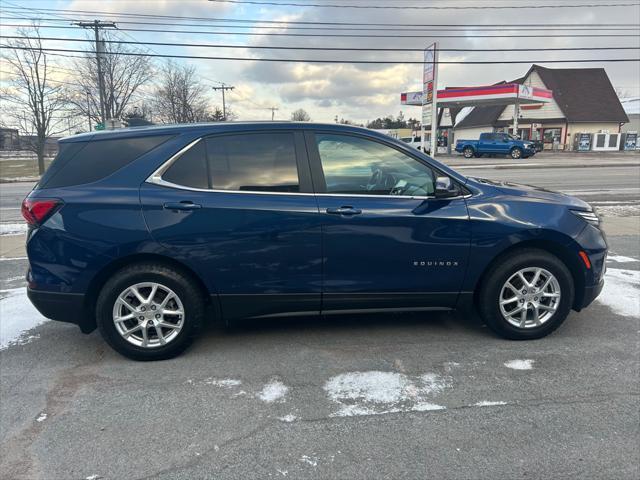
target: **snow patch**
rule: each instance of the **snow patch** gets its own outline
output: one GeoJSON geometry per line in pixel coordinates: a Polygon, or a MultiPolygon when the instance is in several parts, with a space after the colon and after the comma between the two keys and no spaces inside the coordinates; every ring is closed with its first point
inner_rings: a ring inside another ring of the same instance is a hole
{"type": "Polygon", "coordinates": [[[526,359],[523,360],[517,359],[513,360],[503,363],[508,368],[516,370],[531,370],[533,367],[534,360],[526,359]]]}
{"type": "Polygon", "coordinates": [[[42,414],[41,412],[37,418],[36,417],[36,422],[41,422],[45,421],[48,417],[48,416],[46,413],[42,412],[42,414]]]}
{"type": "Polygon", "coordinates": [[[25,223],[0,223],[0,236],[11,235],[18,235],[26,233],[28,230],[28,225],[25,223]]]}
{"type": "Polygon", "coordinates": [[[95,474],[89,476],[84,480],[97,480],[103,478],[102,476],[95,474]]]}
{"type": "Polygon", "coordinates": [[[228,388],[238,386],[242,384],[241,380],[233,379],[218,379],[208,378],[204,380],[204,384],[209,385],[228,388]]]}
{"type": "Polygon", "coordinates": [[[475,406],[479,407],[496,406],[507,405],[507,402],[501,401],[481,401],[474,404],[472,405],[475,406]]]}
{"type": "Polygon", "coordinates": [[[325,383],[324,389],[335,403],[340,404],[340,409],[331,416],[350,416],[373,415],[417,411],[443,410],[445,407],[430,402],[428,397],[436,395],[449,387],[448,380],[440,375],[429,373],[418,376],[410,376],[396,372],[369,371],[365,372],[351,372],[334,376],[325,383]]]}
{"type": "Polygon", "coordinates": [[[314,467],[316,467],[318,463],[318,458],[316,457],[312,457],[305,455],[303,455],[300,459],[300,461],[304,462],[314,467]]]}
{"type": "Polygon", "coordinates": [[[296,416],[292,414],[288,414],[284,416],[279,418],[280,421],[288,423],[295,422],[293,421],[297,420],[297,416],[296,416]]]}
{"type": "Polygon", "coordinates": [[[0,300],[0,351],[12,345],[22,345],[38,338],[38,335],[26,335],[28,331],[48,321],[36,310],[27,297],[26,288],[22,288],[10,289],[2,291],[3,296],[0,300]]]}
{"type": "Polygon", "coordinates": [[[597,214],[603,217],[620,217],[636,216],[640,215],[640,205],[636,204],[618,204],[616,205],[612,205],[600,206],[596,207],[597,214]]]}
{"type": "Polygon", "coordinates": [[[596,300],[597,302],[607,306],[616,314],[631,317],[640,317],[640,271],[621,269],[608,268],[605,277],[605,281],[603,290],[596,300]]]}
{"type": "Polygon", "coordinates": [[[243,383],[239,380],[235,379],[217,379],[212,377],[208,377],[207,379],[201,380],[188,379],[185,383],[192,384],[211,385],[216,387],[229,388],[239,386],[243,383]]]}
{"type": "Polygon", "coordinates": [[[640,260],[631,257],[620,255],[608,255],[607,257],[607,261],[611,262],[622,263],[629,263],[640,262],[640,260]]]}
{"type": "Polygon", "coordinates": [[[284,398],[289,390],[288,387],[278,380],[273,380],[264,386],[262,390],[258,396],[261,400],[268,403],[279,402],[283,402],[286,400],[284,398]]]}

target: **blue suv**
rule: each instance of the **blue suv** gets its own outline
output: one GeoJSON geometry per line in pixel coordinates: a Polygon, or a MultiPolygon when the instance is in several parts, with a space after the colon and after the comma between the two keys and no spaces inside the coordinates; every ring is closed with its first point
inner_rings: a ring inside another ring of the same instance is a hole
{"type": "Polygon", "coordinates": [[[60,140],[58,156],[22,205],[28,225],[28,297],[46,318],[76,323],[85,334],[97,328],[116,351],[137,360],[167,359],[186,349],[208,315],[230,322],[238,319],[346,313],[449,310],[474,306],[492,330],[509,339],[532,339],[548,335],[564,321],[571,309],[579,310],[590,304],[602,289],[607,247],[597,216],[587,203],[572,197],[529,186],[467,178],[401,142],[369,130],[349,126],[302,123],[221,123],[137,128],[78,135],[60,140]]]}

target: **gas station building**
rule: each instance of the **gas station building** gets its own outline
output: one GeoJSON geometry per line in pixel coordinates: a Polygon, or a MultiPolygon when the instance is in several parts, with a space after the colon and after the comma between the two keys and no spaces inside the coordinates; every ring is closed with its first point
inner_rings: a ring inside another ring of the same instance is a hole
{"type": "MultiPolygon", "coordinates": [[[[542,141],[546,150],[575,150],[580,143],[584,149],[584,140],[590,138],[590,150],[618,150],[621,142],[621,126],[629,121],[604,68],[553,69],[533,65],[524,76],[511,82],[501,82],[488,86],[443,89],[438,91],[439,125],[440,145],[445,137],[449,146],[455,144],[455,139],[477,139],[481,133],[498,131],[513,133],[515,129],[521,139],[542,141]]],[[[402,94],[401,103],[409,105],[421,105],[421,95],[415,92],[402,94]]]]}

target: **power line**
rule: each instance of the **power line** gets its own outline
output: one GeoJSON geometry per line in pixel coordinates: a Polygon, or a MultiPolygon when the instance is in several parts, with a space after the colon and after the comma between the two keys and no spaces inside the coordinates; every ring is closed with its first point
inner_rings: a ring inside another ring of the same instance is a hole
{"type": "MultiPolygon", "coordinates": [[[[102,54],[114,54],[126,56],[143,56],[165,58],[176,58],[210,60],[254,61],[261,62],[317,63],[330,64],[387,64],[391,65],[404,64],[411,64],[422,65],[424,61],[388,61],[333,59],[329,60],[321,59],[256,58],[238,57],[202,56],[170,54],[152,54],[129,52],[110,52],[106,51],[102,54]]],[[[543,60],[506,60],[484,61],[443,61],[439,60],[437,64],[475,65],[484,64],[516,64],[539,63],[601,63],[640,62],[640,58],[615,58],[613,59],[591,59],[543,60]]],[[[41,48],[40,50],[44,51],[78,53],[87,53],[82,50],[74,49],[50,48],[41,48]]],[[[5,45],[0,45],[0,49],[7,49],[30,50],[30,47],[21,47],[5,45]]]]}
{"type": "MultiPolygon", "coordinates": [[[[235,48],[277,50],[325,51],[405,52],[423,52],[424,48],[385,48],[363,47],[315,47],[293,46],[274,46],[230,44],[177,43],[173,42],[149,42],[139,41],[122,31],[133,41],[121,40],[100,40],[104,43],[163,46],[182,47],[217,48],[235,48]]],[[[636,46],[610,47],[552,47],[497,49],[488,49],[442,48],[438,51],[445,52],[509,52],[532,51],[599,51],[622,50],[640,50],[640,45],[636,46]]],[[[20,36],[0,35],[0,38],[9,39],[38,39],[46,41],[64,41],[71,42],[94,43],[91,39],[66,38],[58,37],[38,37],[20,36]]],[[[159,53],[149,48],[146,49],[154,53],[159,53]]]]}
{"type": "MultiPolygon", "coordinates": [[[[147,32],[187,34],[226,35],[249,36],[299,37],[349,38],[404,38],[408,39],[427,38],[448,38],[462,40],[473,38],[578,38],[582,37],[587,38],[612,37],[640,37],[640,34],[588,34],[553,34],[549,33],[541,34],[521,34],[499,35],[442,35],[438,34],[422,35],[371,34],[333,34],[311,33],[294,33],[280,32],[276,33],[264,32],[235,32],[213,31],[181,30],[153,29],[125,28],[119,28],[120,31],[147,32]]],[[[32,27],[32,25],[26,24],[9,24],[3,23],[0,26],[22,28],[32,27]]],[[[42,28],[55,29],[71,29],[74,27],[55,25],[42,26],[42,28]]]]}
{"type": "MultiPolygon", "coordinates": [[[[457,24],[391,23],[345,22],[332,22],[284,20],[244,19],[230,18],[185,16],[150,14],[145,14],[125,12],[114,12],[87,10],[55,9],[43,8],[32,8],[19,6],[11,7],[4,6],[3,9],[25,10],[41,12],[64,12],[106,16],[114,16],[120,18],[138,18],[169,19],[181,21],[186,20],[196,20],[213,22],[252,23],[278,24],[283,26],[296,25],[326,25],[349,26],[386,26],[409,27],[458,27],[462,28],[473,27],[515,27],[519,28],[536,27],[564,28],[569,27],[639,27],[640,23],[562,23],[558,24],[540,23],[524,23],[518,24],[514,23],[500,24],[467,24],[463,25],[457,24]]],[[[118,20],[119,23],[127,23],[122,20],[118,20]]],[[[64,18],[59,15],[55,15],[60,18],[64,18]]],[[[65,18],[67,20],[76,18],[65,18]]]]}
{"type": "Polygon", "coordinates": [[[418,10],[456,10],[501,9],[546,9],[569,8],[585,8],[639,6],[639,3],[618,3],[596,4],[563,4],[541,5],[530,4],[528,5],[467,5],[463,6],[421,5],[363,5],[341,4],[324,4],[300,3],[288,2],[284,3],[269,1],[245,0],[209,0],[210,2],[221,3],[246,4],[257,5],[308,7],[321,8],[341,8],[364,9],[390,9],[405,10],[409,9],[418,10]]]}
{"type": "MultiPolygon", "coordinates": [[[[285,22],[281,25],[269,25],[265,26],[252,24],[244,25],[232,25],[225,23],[219,26],[229,29],[264,29],[279,30],[283,29],[292,30],[349,31],[405,31],[428,32],[432,31],[443,32],[463,32],[475,31],[480,32],[503,31],[548,31],[559,30],[574,31],[589,30],[604,31],[608,30],[625,31],[633,31],[638,30],[640,24],[614,24],[610,26],[593,24],[575,25],[543,25],[506,25],[502,26],[484,25],[435,25],[420,27],[419,28],[404,26],[400,28],[388,28],[372,25],[369,27],[355,26],[292,26],[285,22]]],[[[188,27],[209,27],[213,25],[204,23],[184,23],[148,21],[139,21],[123,20],[117,19],[118,24],[141,25],[175,26],[188,27]]],[[[17,16],[13,14],[10,19],[34,21],[54,22],[63,23],[70,20],[76,20],[78,17],[70,17],[63,20],[56,18],[17,16]]]]}

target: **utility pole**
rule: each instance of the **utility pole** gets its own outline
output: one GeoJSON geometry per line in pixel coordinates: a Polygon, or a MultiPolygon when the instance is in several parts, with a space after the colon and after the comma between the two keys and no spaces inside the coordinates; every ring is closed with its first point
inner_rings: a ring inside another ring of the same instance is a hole
{"type": "Polygon", "coordinates": [[[112,22],[97,20],[97,19],[92,22],[75,22],[74,25],[84,28],[90,28],[94,30],[95,37],[96,53],[97,71],[99,92],[100,104],[101,123],[106,126],[105,102],[104,81],[101,64],[102,44],[100,40],[99,31],[106,28],[116,28],[116,24],[112,22]]]}
{"type": "Polygon", "coordinates": [[[225,91],[228,90],[234,90],[235,86],[230,86],[223,83],[221,83],[219,87],[212,87],[213,91],[221,90],[222,94],[223,112],[223,118],[225,122],[227,119],[226,109],[225,96],[225,91]]]}
{"type": "Polygon", "coordinates": [[[267,107],[266,110],[271,110],[271,120],[274,121],[275,117],[275,112],[279,110],[279,108],[274,106],[270,107],[267,107]]]}
{"type": "Polygon", "coordinates": [[[92,126],[91,111],[91,104],[89,95],[87,92],[86,96],[87,102],[87,118],[88,120],[89,132],[93,131],[92,130],[92,126]]]}

